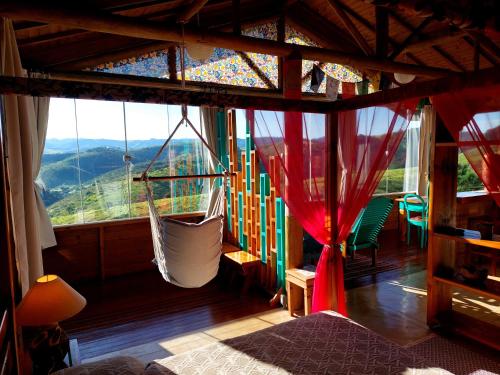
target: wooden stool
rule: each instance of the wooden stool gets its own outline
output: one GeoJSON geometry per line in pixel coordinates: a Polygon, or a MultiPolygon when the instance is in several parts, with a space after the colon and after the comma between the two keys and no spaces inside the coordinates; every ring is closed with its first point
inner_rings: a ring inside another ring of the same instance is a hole
{"type": "Polygon", "coordinates": [[[236,251],[224,253],[224,258],[228,260],[232,264],[237,266],[241,275],[243,275],[244,279],[244,284],[242,290],[242,294],[246,294],[254,282],[257,278],[258,271],[261,263],[259,258],[245,251],[241,250],[240,251],[236,251]]]}
{"type": "Polygon", "coordinates": [[[302,303],[304,307],[304,315],[308,315],[311,313],[312,303],[313,283],[314,285],[315,272],[311,270],[299,269],[290,269],[286,271],[286,282],[288,305],[288,312],[293,316],[296,311],[300,309],[302,303]]]}

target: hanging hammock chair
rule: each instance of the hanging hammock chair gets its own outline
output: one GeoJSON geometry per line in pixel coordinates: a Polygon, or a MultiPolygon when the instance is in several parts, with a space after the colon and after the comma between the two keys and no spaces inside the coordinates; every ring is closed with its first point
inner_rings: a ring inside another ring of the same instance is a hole
{"type": "Polygon", "coordinates": [[[216,154],[192,124],[187,116],[187,107],[182,105],[182,119],[139,178],[134,178],[134,181],[144,181],[146,186],[146,193],[149,210],[155,261],[163,277],[166,281],[178,286],[186,288],[195,288],[203,286],[214,278],[218,271],[222,245],[224,211],[225,189],[227,178],[227,170],[218,158],[216,154]],[[222,178],[223,182],[220,187],[213,183],[211,188],[208,209],[203,221],[199,223],[188,223],[167,218],[162,218],[159,214],[154,202],[150,181],[165,180],[175,180],[206,177],[215,178],[222,178]],[[210,152],[221,167],[224,173],[184,176],[148,176],[148,171],[164,150],[178,129],[184,123],[190,126],[210,152]]]}

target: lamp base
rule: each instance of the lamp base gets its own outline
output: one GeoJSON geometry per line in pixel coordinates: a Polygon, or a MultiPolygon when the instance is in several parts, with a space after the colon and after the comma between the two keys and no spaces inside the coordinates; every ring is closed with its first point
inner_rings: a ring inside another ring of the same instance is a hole
{"type": "Polygon", "coordinates": [[[56,371],[67,367],[64,359],[69,351],[69,341],[67,336],[58,324],[53,325],[36,327],[23,327],[23,334],[26,345],[31,357],[33,365],[33,375],[46,375],[56,371]]]}

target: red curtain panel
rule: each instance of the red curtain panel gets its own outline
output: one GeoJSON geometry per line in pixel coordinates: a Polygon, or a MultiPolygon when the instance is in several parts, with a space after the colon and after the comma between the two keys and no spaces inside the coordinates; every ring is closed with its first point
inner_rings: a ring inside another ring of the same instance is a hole
{"type": "Polygon", "coordinates": [[[497,204],[500,206],[500,85],[494,85],[489,87],[467,89],[435,96],[431,98],[433,105],[446,126],[456,141],[458,146],[497,204]]]}
{"type": "Polygon", "coordinates": [[[340,245],[347,237],[353,224],[362,208],[367,204],[389,164],[402,138],[416,107],[417,99],[378,107],[373,107],[338,113],[338,165],[337,228],[332,232],[331,222],[327,216],[326,195],[327,162],[326,135],[326,115],[303,113],[299,115],[270,111],[247,111],[247,118],[253,131],[253,136],[260,159],[269,172],[272,165],[277,166],[278,173],[270,173],[271,180],[282,196],[291,213],[308,233],[324,246],[316,271],[313,298],[313,312],[331,308],[332,296],[336,294],[338,302],[337,311],[346,315],[342,261],[340,245]]]}

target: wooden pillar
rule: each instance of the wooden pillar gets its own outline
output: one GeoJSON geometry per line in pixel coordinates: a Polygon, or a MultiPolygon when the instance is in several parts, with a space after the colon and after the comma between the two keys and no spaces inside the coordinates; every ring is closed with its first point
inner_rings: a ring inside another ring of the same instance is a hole
{"type": "MultiPolygon", "coordinates": [[[[286,26],[285,7],[286,3],[282,0],[279,18],[278,17],[277,24],[277,42],[285,42],[286,38],[286,26]]],[[[283,70],[284,58],[278,56],[278,88],[283,91],[283,70]]]]}
{"type": "MultiPolygon", "coordinates": [[[[303,231],[300,224],[290,213],[287,207],[286,212],[286,221],[285,234],[286,238],[285,247],[285,259],[286,269],[301,267],[303,264],[303,231]]],[[[300,99],[302,83],[301,75],[302,71],[302,60],[300,54],[292,54],[284,59],[284,77],[283,86],[285,98],[294,99],[300,99]]],[[[285,112],[285,140],[287,145],[291,146],[295,153],[294,160],[302,160],[302,157],[295,154],[302,151],[302,113],[298,112],[285,112]]],[[[287,147],[285,150],[285,163],[287,167],[291,164],[290,154],[287,147]]],[[[285,189],[285,197],[289,193],[286,184],[285,189]]],[[[298,168],[298,166],[289,166],[293,168],[298,168]]]]}
{"type": "Polygon", "coordinates": [[[168,47],[167,57],[169,76],[169,80],[173,82],[175,82],[179,79],[177,79],[176,52],[177,47],[175,45],[168,47]]]}
{"type": "Polygon", "coordinates": [[[437,114],[436,119],[435,135],[431,147],[429,205],[429,232],[427,279],[428,303],[427,314],[427,322],[430,327],[437,325],[440,316],[452,310],[452,298],[450,286],[442,283],[438,284],[433,281],[432,277],[439,267],[449,267],[454,268],[455,258],[455,242],[433,236],[436,227],[443,226],[456,227],[456,208],[458,149],[443,122],[437,114]],[[447,147],[440,147],[439,143],[446,143],[447,147]]]}
{"type": "MultiPolygon", "coordinates": [[[[338,163],[338,117],[337,113],[333,112],[326,116],[326,127],[325,131],[326,145],[326,157],[325,172],[326,184],[325,195],[327,212],[326,221],[326,225],[331,227],[331,245],[335,252],[339,250],[334,247],[338,240],[338,198],[339,186],[338,163]]],[[[332,284],[330,288],[332,291],[331,299],[329,302],[329,308],[335,311],[338,311],[338,302],[337,289],[334,284],[336,279],[332,275],[331,280],[332,284]]]]}

